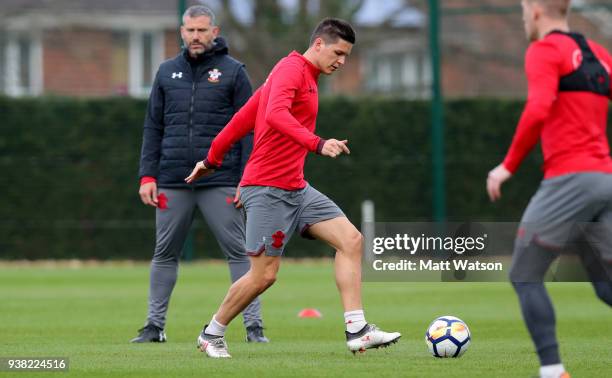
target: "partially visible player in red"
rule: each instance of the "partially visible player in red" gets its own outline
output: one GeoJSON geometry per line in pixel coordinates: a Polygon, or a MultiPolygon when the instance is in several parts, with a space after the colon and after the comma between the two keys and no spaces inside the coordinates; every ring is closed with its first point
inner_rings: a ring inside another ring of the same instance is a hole
{"type": "Polygon", "coordinates": [[[540,376],[544,378],[570,377],[561,362],[556,336],[554,310],[542,280],[553,260],[571,247],[575,248],[579,239],[585,237],[589,244],[581,244],[578,252],[600,299],[612,307],[612,172],[612,161],[606,131],[609,100],[612,96],[610,77],[612,59],[605,48],[577,33],[571,32],[568,25],[569,0],[522,0],[522,7],[526,34],[531,43],[526,53],[525,68],[528,81],[528,95],[527,102],[508,153],[502,163],[488,173],[487,190],[491,201],[501,198],[501,185],[514,174],[525,157],[540,140],[544,157],[544,180],[525,211],[516,237],[510,278],[519,298],[523,316],[537,350],[541,365],[540,376]]]}
{"type": "Polygon", "coordinates": [[[304,162],[309,151],[334,158],[349,151],[346,140],[322,139],[314,133],[318,108],[318,78],[321,73],[329,75],[343,66],[355,42],[355,32],[347,22],[337,19],[325,19],[316,28],[311,38],[309,47],[303,55],[294,51],[277,63],[266,81],[214,140],[205,160],[198,163],[186,181],[191,182],[221,166],[223,157],[233,143],[254,129],[254,146],[240,184],[240,200],[243,204],[247,215],[246,228],[246,248],[251,257],[251,270],[232,285],[226,297],[209,324],[205,326],[198,338],[198,347],[209,356],[216,358],[230,357],[224,337],[225,328],[243,308],[275,282],[284,248],[295,230],[307,237],[322,240],[335,249],[335,276],[345,313],[347,347],[353,352],[389,345],[400,338],[401,334],[384,332],[374,325],[366,322],[361,299],[361,259],[363,243],[361,234],[335,203],[304,181],[304,162]]]}

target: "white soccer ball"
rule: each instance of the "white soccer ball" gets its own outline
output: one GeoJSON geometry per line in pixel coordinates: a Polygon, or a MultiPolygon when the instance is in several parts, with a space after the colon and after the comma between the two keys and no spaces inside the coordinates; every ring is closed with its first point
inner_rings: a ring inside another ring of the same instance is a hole
{"type": "Polygon", "coordinates": [[[425,337],[425,341],[431,354],[435,357],[443,358],[448,357],[456,358],[462,356],[469,347],[471,339],[471,334],[467,325],[459,318],[452,316],[442,316],[435,319],[428,327],[425,337]]]}

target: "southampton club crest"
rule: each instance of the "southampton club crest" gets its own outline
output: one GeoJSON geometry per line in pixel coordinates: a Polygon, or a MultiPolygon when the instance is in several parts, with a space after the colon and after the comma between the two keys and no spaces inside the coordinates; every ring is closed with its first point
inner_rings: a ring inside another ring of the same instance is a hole
{"type": "Polygon", "coordinates": [[[222,72],[220,71],[216,68],[215,68],[207,72],[209,76],[208,81],[212,83],[218,83],[219,81],[220,76],[222,76],[222,72]]]}

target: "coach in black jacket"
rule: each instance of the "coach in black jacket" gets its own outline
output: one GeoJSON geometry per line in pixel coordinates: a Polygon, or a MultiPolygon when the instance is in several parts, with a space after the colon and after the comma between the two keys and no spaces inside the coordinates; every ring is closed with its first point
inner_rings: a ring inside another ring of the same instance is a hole
{"type": "MultiPolygon", "coordinates": [[[[244,65],[229,56],[226,42],[219,37],[214,14],[206,7],[197,5],[188,8],[183,16],[181,35],[186,48],[176,57],[160,64],[151,92],[144,124],[143,140],[140,164],[140,197],[144,204],[156,207],[156,245],[151,267],[150,286],[147,322],[133,342],[164,342],[166,338],[164,330],[169,300],[177,278],[178,261],[191,224],[195,207],[199,208],[228,260],[232,281],[236,280],[249,270],[250,264],[245,249],[245,232],[242,212],[233,201],[237,186],[252,147],[252,134],[235,144],[217,173],[187,185],[183,179],[188,176],[196,162],[205,157],[214,138],[251,95],[252,89],[244,65]]],[[[263,334],[259,300],[255,299],[243,312],[248,341],[267,342],[263,334]]]]}

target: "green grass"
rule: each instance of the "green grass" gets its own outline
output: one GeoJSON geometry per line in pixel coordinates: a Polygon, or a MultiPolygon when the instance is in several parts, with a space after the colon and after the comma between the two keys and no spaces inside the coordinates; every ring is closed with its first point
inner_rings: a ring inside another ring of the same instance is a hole
{"type": "MultiPolygon", "coordinates": [[[[66,356],[70,358],[70,376],[153,377],[267,376],[404,377],[531,377],[537,373],[537,359],[521,319],[516,299],[510,285],[505,283],[364,283],[364,300],[367,319],[389,330],[399,330],[403,335],[401,341],[389,348],[354,356],[344,348],[342,313],[330,262],[323,260],[301,263],[284,262],[277,283],[263,295],[263,309],[267,335],[273,341],[268,345],[250,345],[243,341],[244,331],[240,320],[231,324],[227,336],[233,359],[220,361],[206,358],[195,349],[195,339],[203,323],[207,322],[227,289],[229,276],[226,266],[220,263],[183,264],[171,303],[167,328],[168,342],[164,344],[133,345],[128,343],[144,321],[148,283],[148,264],[118,264],[72,268],[65,265],[59,267],[3,265],[0,271],[0,357],[21,356],[53,357],[66,356]],[[467,322],[472,332],[472,346],[461,359],[435,359],[428,354],[423,338],[426,327],[433,318],[446,314],[458,316],[467,322]],[[322,319],[298,319],[297,312],[305,307],[315,307],[323,313],[322,319]]],[[[588,284],[576,283],[548,284],[557,309],[558,331],[564,363],[575,378],[612,376],[610,309],[597,300],[588,284]]],[[[14,375],[20,377],[42,375],[23,372],[14,375]]],[[[0,377],[10,375],[0,372],[0,377]]]]}

